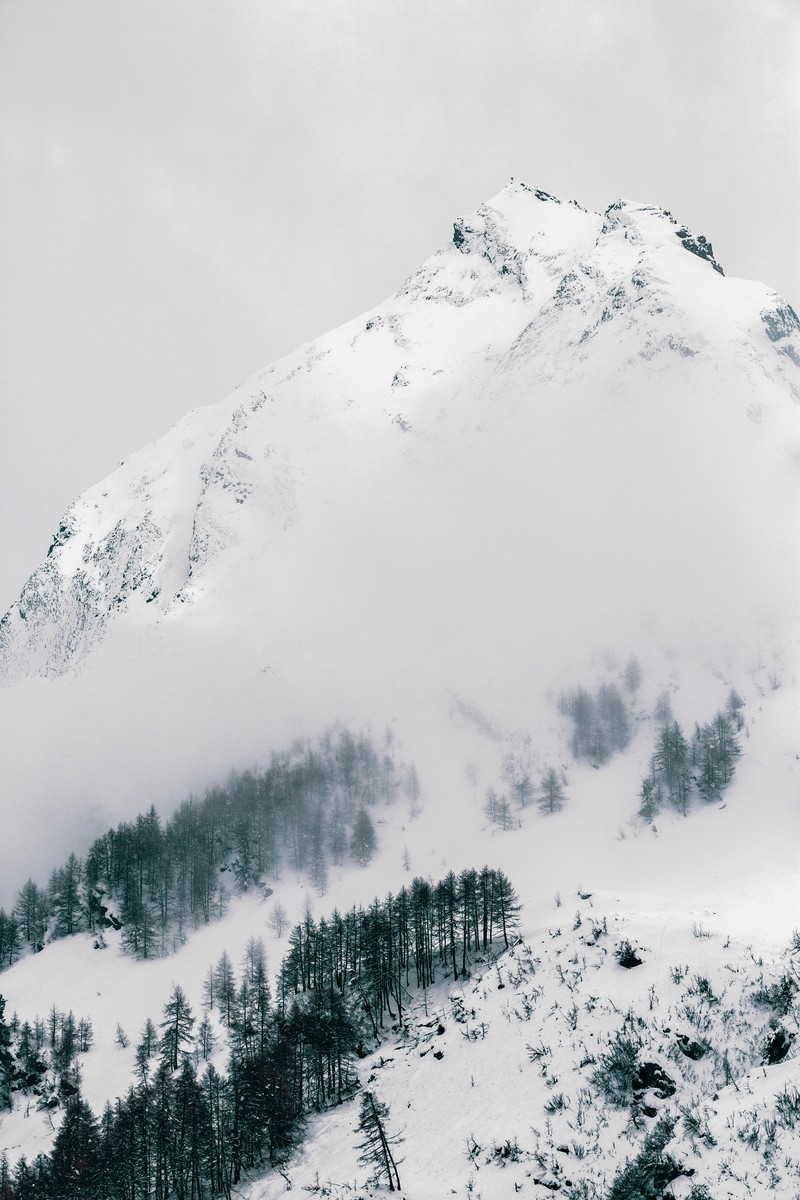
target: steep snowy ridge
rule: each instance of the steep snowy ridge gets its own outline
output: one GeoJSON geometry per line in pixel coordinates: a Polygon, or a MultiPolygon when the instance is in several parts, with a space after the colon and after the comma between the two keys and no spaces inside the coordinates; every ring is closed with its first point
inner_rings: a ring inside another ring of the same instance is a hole
{"type": "MultiPolygon", "coordinates": [[[[379,481],[413,494],[416,472],[438,471],[469,429],[498,428],[505,396],[527,393],[532,411],[515,432],[524,439],[547,436],[550,409],[567,387],[592,390],[592,404],[640,389],[658,399],[715,384],[727,407],[721,421],[736,420],[737,390],[753,422],[775,418],[786,450],[798,448],[796,413],[787,412],[781,391],[797,393],[798,323],[792,310],[762,287],[721,277],[706,242],[692,237],[667,212],[622,200],[599,216],[513,182],[472,216],[456,221],[453,244],[433,256],[384,305],[258,374],[219,406],[191,414],[159,442],[137,454],[68,510],[47,561],[35,572],[0,626],[2,679],[61,674],[77,664],[121,621],[146,627],[214,586],[212,564],[235,574],[241,591],[259,585],[247,562],[267,561],[279,544],[292,545],[291,529],[332,506],[346,522],[352,503],[384,504],[379,481]]],[[[615,430],[617,441],[631,432],[624,417],[615,430]]],[[[468,469],[481,469],[466,447],[468,469]]],[[[531,506],[542,497],[531,480],[531,506]]],[[[388,506],[387,528],[397,516],[388,506]]],[[[706,433],[718,435],[715,418],[706,433]]]]}

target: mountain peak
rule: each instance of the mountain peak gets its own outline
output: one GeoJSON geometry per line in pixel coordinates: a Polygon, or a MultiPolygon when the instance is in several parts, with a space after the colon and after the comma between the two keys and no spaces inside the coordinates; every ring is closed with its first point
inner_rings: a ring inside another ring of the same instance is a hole
{"type": "Polygon", "coordinates": [[[453,244],[464,254],[478,253],[494,262],[499,258],[506,269],[503,273],[516,275],[523,282],[522,262],[533,253],[545,256],[562,253],[574,243],[576,250],[584,246],[587,232],[593,232],[595,244],[608,235],[620,235],[629,243],[645,249],[680,246],[707,263],[719,274],[725,274],[714,255],[711,243],[704,235],[695,235],[686,225],[681,225],[669,211],[658,206],[627,198],[621,198],[609,205],[603,213],[590,212],[573,200],[565,202],[545,190],[513,178],[501,190],[470,215],[458,218],[454,223],[453,244]]]}
{"type": "Polygon", "coordinates": [[[724,274],[722,267],[715,259],[711,242],[703,235],[695,235],[686,225],[680,225],[670,212],[658,206],[621,197],[604,211],[603,234],[622,229],[625,237],[634,242],[647,242],[653,244],[673,244],[676,237],[684,249],[709,263],[718,274],[724,274]]]}
{"type": "MultiPolygon", "coordinates": [[[[220,405],[191,414],[160,442],[142,451],[71,507],[46,558],[0,624],[0,679],[63,674],[88,655],[114,625],[131,624],[148,636],[163,617],[176,627],[187,623],[241,572],[240,595],[256,594],[250,575],[274,579],[282,555],[292,578],[304,553],[314,560],[314,528],[332,542],[352,527],[364,493],[377,489],[376,463],[413,507],[427,485],[431,511],[449,506],[452,528],[488,520],[474,511],[467,467],[452,467],[451,456],[472,454],[475,473],[483,471],[476,430],[530,449],[519,469],[515,507],[546,509],[561,477],[576,476],[576,451],[602,407],[607,414],[595,432],[609,455],[638,438],[640,460],[655,462],[666,495],[674,479],[689,472],[676,443],[672,472],[654,430],[663,411],[677,412],[682,397],[702,396],[702,409],[685,400],[685,445],[696,445],[695,414],[701,410],[715,431],[706,452],[715,459],[720,442],[735,437],[729,398],[785,450],[787,439],[779,429],[786,392],[798,397],[799,329],[794,312],[761,286],[723,279],[710,244],[658,206],[621,198],[600,214],[513,179],[493,197],[454,223],[453,243],[432,254],[393,296],[375,310],[265,369],[220,405]],[[446,463],[465,510],[439,489],[446,463]],[[566,426],[562,397],[574,394],[574,412],[566,426]]],[[[628,536],[627,493],[620,483],[609,520],[626,564],[641,553],[628,536]]],[[[417,539],[403,541],[410,575],[429,531],[421,519],[417,539]]],[[[649,484],[621,462],[616,472],[636,495],[649,484]]],[[[558,539],[542,538],[566,575],[570,569],[558,539]]],[[[278,593],[272,623],[292,627],[293,611],[283,612],[278,593]]],[[[747,462],[756,449],[749,439],[730,451],[747,462]]],[[[347,595],[349,585],[331,565],[331,588],[347,595]]],[[[707,509],[706,484],[696,480],[697,511],[707,509]]],[[[387,525],[398,526],[399,501],[387,505],[387,525]]],[[[665,537],[673,538],[671,514],[658,512],[665,537]]],[[[592,456],[581,468],[587,481],[600,469],[592,456]]],[[[519,589],[539,604],[529,579],[519,589]]]]}

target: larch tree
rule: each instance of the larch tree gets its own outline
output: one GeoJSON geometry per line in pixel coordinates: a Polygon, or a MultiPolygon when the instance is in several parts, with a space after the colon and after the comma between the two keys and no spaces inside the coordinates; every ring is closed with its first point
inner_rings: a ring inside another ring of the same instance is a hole
{"type": "Polygon", "coordinates": [[[388,1107],[376,1099],[372,1092],[368,1091],[362,1094],[357,1132],[364,1138],[357,1146],[362,1152],[357,1161],[372,1169],[374,1179],[379,1183],[383,1178],[387,1182],[390,1191],[399,1191],[401,1187],[397,1164],[391,1149],[400,1140],[398,1135],[390,1136],[387,1131],[385,1122],[388,1116],[388,1107]]]}
{"type": "Polygon", "coordinates": [[[164,1018],[161,1023],[162,1036],[160,1043],[162,1059],[172,1072],[178,1069],[180,1053],[190,1045],[195,1021],[187,998],[180,985],[176,985],[170,999],[164,1007],[164,1018]]]}

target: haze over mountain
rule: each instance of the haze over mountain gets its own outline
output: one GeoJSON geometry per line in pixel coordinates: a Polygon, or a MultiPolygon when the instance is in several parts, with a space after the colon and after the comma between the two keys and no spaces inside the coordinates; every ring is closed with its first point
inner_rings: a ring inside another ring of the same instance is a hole
{"type": "Polygon", "coordinates": [[[800,322],[789,304],[764,285],[726,278],[709,241],[655,206],[621,199],[599,214],[513,181],[475,213],[455,220],[453,236],[382,305],[262,371],[217,406],[196,410],[81,496],[62,517],[46,557],[0,624],[0,720],[5,733],[1,900],[7,906],[28,875],[37,876],[0,922],[0,1125],[13,1171],[25,1156],[58,1199],[65,1144],[80,1093],[104,1120],[96,1173],[120,1169],[120,1191],[192,1172],[192,1193],[278,1197],[291,1185],[338,1200],[369,1193],[354,1131],[358,1093],[386,1105],[387,1128],[405,1136],[402,1176],[410,1197],[559,1193],[567,1200],[795,1196],[800,1115],[797,872],[800,322]],[[203,1025],[178,1024],[177,980],[203,1025]],[[194,804],[179,801],[255,764],[194,804]],[[188,1096],[195,1105],[191,1135],[178,1111],[188,1096]],[[258,939],[272,934],[269,969],[258,939]],[[120,818],[126,827],[87,843],[120,818]]]}
{"type": "Polygon", "coordinates": [[[708,242],[653,205],[619,200],[601,215],[514,182],[476,212],[455,222],[453,242],[435,253],[382,305],[255,375],[221,404],[194,412],[79,498],[63,516],[47,557],[0,624],[2,720],[7,734],[6,804],[24,796],[27,809],[10,846],[46,813],[53,844],[33,853],[46,867],[89,820],[97,830],[144,797],[169,804],[231,766],[256,760],[296,732],[342,719],[445,732],[455,701],[504,731],[549,738],[542,698],[612,660],[635,656],[682,691],[686,720],[704,719],[720,677],[792,683],[797,651],[800,325],[792,308],[765,286],[725,277],[708,242]]]}

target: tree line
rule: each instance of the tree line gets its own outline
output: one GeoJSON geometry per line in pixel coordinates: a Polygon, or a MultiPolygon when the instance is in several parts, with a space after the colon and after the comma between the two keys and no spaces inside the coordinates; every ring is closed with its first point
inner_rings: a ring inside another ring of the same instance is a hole
{"type": "MultiPolygon", "coordinates": [[[[513,886],[502,872],[487,868],[448,875],[436,884],[420,878],[384,900],[315,921],[309,916],[291,932],[290,949],[279,970],[276,998],[272,999],[262,942],[251,939],[237,976],[226,954],[208,973],[204,987],[203,1018],[199,1025],[182,988],[176,985],[158,1024],[148,1020],[136,1045],[135,1083],[97,1118],[76,1089],[63,1103],[64,1117],[50,1153],[12,1167],[0,1158],[0,1198],[6,1200],[203,1200],[216,1196],[229,1197],[244,1175],[277,1165],[302,1138],[305,1116],[351,1097],[356,1087],[355,1060],[388,1024],[401,1029],[412,990],[431,986],[441,974],[458,978],[469,971],[471,954],[509,946],[520,908],[513,886]],[[216,1028],[225,1034],[229,1053],[226,1073],[211,1064],[216,1028]]],[[[370,1159],[378,1139],[385,1164],[390,1164],[374,1113],[359,1123],[370,1159]]],[[[8,1053],[14,1058],[19,1044],[12,1037],[8,1053]]]]}
{"type": "Polygon", "coordinates": [[[370,811],[379,800],[390,803],[401,789],[414,805],[418,799],[419,785],[413,768],[402,772],[395,766],[389,737],[379,750],[365,734],[355,737],[347,730],[326,732],[315,744],[298,742],[289,753],[274,754],[266,771],[234,774],[226,785],[210,789],[202,799],[187,798],[165,825],[154,808],[94,840],[84,860],[71,853],[65,865],[53,871],[46,888],[29,879],[20,891],[10,914],[0,908],[0,968],[12,964],[26,947],[39,952],[46,942],[87,930],[101,941],[107,928],[121,928],[123,948],[139,960],[166,954],[184,941],[188,930],[222,915],[231,890],[244,891],[264,878],[276,879],[284,867],[307,873],[317,890],[324,891],[329,865],[352,861],[364,865],[375,850],[376,838],[370,811]]]}

